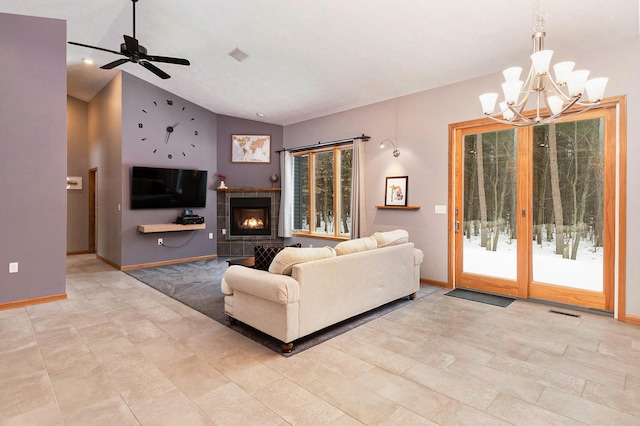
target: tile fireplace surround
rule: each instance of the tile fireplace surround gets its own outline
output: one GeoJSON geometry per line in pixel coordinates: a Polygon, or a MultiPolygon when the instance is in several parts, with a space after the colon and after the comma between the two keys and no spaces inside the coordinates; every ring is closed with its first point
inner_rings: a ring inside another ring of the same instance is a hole
{"type": "Polygon", "coordinates": [[[280,192],[280,188],[229,188],[229,189],[217,191],[217,253],[219,257],[249,257],[254,255],[254,247],[258,245],[284,246],[284,239],[277,237],[277,230],[279,218],[280,192]],[[230,204],[229,202],[231,198],[255,198],[257,197],[264,197],[271,198],[271,235],[246,236],[233,236],[229,235],[230,225],[230,204]]]}

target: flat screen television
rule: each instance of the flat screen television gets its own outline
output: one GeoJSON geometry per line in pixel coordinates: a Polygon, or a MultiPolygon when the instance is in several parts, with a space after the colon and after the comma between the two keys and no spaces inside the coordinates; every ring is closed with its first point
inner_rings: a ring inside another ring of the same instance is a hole
{"type": "Polygon", "coordinates": [[[150,167],[132,166],[131,209],[191,208],[206,207],[207,171],[150,167]]]}

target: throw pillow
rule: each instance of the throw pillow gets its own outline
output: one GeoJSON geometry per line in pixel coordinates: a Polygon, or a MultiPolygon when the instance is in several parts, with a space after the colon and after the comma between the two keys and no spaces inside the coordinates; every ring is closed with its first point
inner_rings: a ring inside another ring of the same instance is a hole
{"type": "Polygon", "coordinates": [[[408,242],[408,232],[402,229],[398,229],[393,231],[379,232],[375,232],[372,236],[377,242],[378,248],[400,244],[408,242]]]}
{"type": "Polygon", "coordinates": [[[370,250],[377,248],[377,242],[374,238],[370,237],[365,237],[341,242],[335,246],[336,253],[338,256],[342,255],[354,253],[370,250]]]}
{"type": "MultiPolygon", "coordinates": [[[[255,260],[254,269],[258,269],[268,271],[271,264],[274,258],[285,247],[261,246],[256,246],[254,249],[254,256],[255,260]]],[[[288,247],[301,247],[301,243],[296,243],[288,247]]]]}
{"type": "Polygon", "coordinates": [[[273,260],[269,268],[270,273],[286,275],[291,274],[292,267],[297,264],[309,261],[332,257],[336,256],[335,250],[331,247],[315,248],[298,248],[286,247],[277,254],[273,260]]]}

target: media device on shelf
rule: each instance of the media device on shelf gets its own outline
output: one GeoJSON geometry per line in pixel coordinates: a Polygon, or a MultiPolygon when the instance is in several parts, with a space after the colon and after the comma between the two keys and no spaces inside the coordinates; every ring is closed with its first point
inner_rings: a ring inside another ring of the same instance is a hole
{"type": "Polygon", "coordinates": [[[176,224],[190,225],[197,224],[204,224],[204,217],[194,214],[192,210],[188,209],[183,212],[182,216],[177,217],[176,224]]]}
{"type": "Polygon", "coordinates": [[[131,209],[191,208],[206,207],[207,170],[195,170],[149,167],[133,166],[131,178],[131,209]]]}

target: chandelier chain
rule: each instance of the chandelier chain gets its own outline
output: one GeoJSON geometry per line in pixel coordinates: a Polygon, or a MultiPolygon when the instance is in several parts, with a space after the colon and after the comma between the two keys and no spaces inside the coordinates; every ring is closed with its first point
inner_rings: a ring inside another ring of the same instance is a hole
{"type": "Polygon", "coordinates": [[[544,32],[544,25],[546,18],[547,12],[540,12],[540,0],[536,0],[534,3],[534,19],[535,23],[533,29],[534,32],[544,32]]]}

